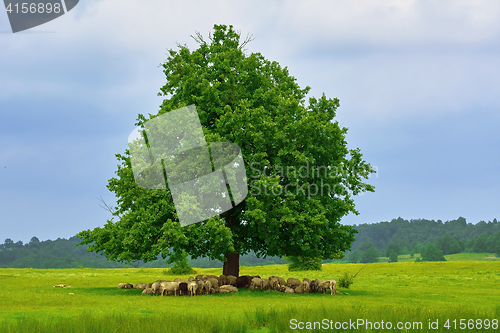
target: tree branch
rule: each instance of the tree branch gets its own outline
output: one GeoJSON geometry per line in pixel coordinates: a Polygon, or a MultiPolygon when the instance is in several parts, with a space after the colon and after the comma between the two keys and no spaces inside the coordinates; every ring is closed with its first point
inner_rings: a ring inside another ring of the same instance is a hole
{"type": "Polygon", "coordinates": [[[101,195],[98,199],[96,196],[96,200],[97,199],[100,201],[99,206],[104,209],[108,211],[113,215],[118,216],[120,219],[121,217],[119,213],[118,214],[116,209],[106,203],[102,197],[101,195]]]}

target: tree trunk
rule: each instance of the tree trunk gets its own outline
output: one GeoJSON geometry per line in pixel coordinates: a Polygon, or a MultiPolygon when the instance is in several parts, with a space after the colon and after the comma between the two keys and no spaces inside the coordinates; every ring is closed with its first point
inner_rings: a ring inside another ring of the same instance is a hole
{"type": "MultiPolygon", "coordinates": [[[[223,264],[223,275],[232,275],[239,278],[239,253],[234,252],[225,254],[226,260],[223,264]]],[[[233,216],[232,211],[228,211],[225,217],[226,225],[227,227],[232,228],[236,222],[235,216],[233,216]]]]}
{"type": "Polygon", "coordinates": [[[223,267],[223,275],[232,275],[236,277],[239,277],[239,254],[237,253],[227,253],[226,256],[227,261],[224,262],[223,267]]]}

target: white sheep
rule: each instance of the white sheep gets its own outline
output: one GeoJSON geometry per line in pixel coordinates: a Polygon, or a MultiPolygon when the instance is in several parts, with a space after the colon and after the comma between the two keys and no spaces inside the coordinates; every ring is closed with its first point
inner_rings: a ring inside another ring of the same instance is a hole
{"type": "Polygon", "coordinates": [[[168,296],[168,293],[173,291],[174,295],[177,296],[177,291],[179,288],[179,282],[161,282],[160,285],[160,292],[162,296],[163,296],[166,291],[168,296]]]}
{"type": "Polygon", "coordinates": [[[196,296],[196,291],[198,288],[198,286],[197,282],[193,280],[188,282],[188,292],[190,296],[196,296]]]}

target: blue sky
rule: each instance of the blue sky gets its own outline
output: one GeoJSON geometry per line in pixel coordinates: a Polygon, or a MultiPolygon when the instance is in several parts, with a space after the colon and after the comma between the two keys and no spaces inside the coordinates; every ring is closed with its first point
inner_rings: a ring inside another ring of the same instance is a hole
{"type": "Polygon", "coordinates": [[[0,243],[6,238],[28,242],[33,235],[43,239],[68,238],[82,230],[102,226],[111,215],[99,206],[98,196],[113,204],[115,196],[106,189],[107,180],[114,176],[117,164],[115,154],[124,152],[137,115],[157,112],[162,99],[156,95],[166,79],[158,65],[166,59],[166,52],[178,43],[194,48],[197,44],[189,37],[198,31],[207,36],[214,24],[231,24],[245,36],[252,35],[254,40],[247,45],[248,52],[260,52],[268,59],[286,66],[301,86],[311,86],[310,96],[320,97],[323,91],[327,97],[341,99],[336,120],[349,129],[347,140],[351,148],[360,147],[366,160],[379,170],[368,182],[376,186],[376,193],[364,193],[355,200],[360,216],[349,215],[342,220],[346,224],[374,223],[399,217],[450,220],[463,216],[471,223],[500,217],[500,2],[496,1],[227,1],[172,1],[82,0],[71,12],[57,19],[26,31],[12,34],[5,11],[0,13],[0,243]]]}

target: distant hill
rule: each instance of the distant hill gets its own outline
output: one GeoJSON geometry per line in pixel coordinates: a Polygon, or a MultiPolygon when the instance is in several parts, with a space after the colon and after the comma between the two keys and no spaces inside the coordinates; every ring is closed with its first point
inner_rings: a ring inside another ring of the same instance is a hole
{"type": "MultiPolygon", "coordinates": [[[[24,244],[20,241],[15,243],[10,239],[6,239],[4,243],[0,245],[0,268],[77,268],[81,266],[88,268],[121,268],[126,267],[165,268],[173,266],[166,264],[166,259],[159,258],[155,261],[146,263],[142,262],[136,262],[131,264],[115,262],[107,260],[104,256],[93,253],[85,252],[89,245],[77,246],[81,239],[76,237],[72,237],[68,239],[62,239],[39,241],[37,237],[33,237],[28,244],[24,244]]],[[[284,260],[276,257],[258,258],[254,255],[245,255],[240,257],[240,265],[245,266],[249,266],[283,264],[288,263],[284,260]]],[[[212,261],[205,258],[199,258],[194,260],[190,260],[190,265],[199,268],[222,268],[222,262],[218,261],[212,261]]]]}
{"type": "Polygon", "coordinates": [[[409,254],[420,253],[426,245],[433,244],[446,255],[465,252],[474,253],[481,253],[485,252],[496,253],[500,256],[500,223],[495,219],[489,222],[481,221],[477,224],[467,223],[465,218],[459,217],[458,219],[445,222],[425,219],[405,220],[400,217],[389,222],[381,222],[373,224],[362,224],[355,227],[359,232],[356,236],[356,241],[352,243],[351,251],[346,254],[344,261],[355,262],[363,262],[363,257],[369,249],[375,250],[376,256],[389,256],[389,252],[393,250],[398,254],[409,254]]]}
{"type": "MultiPolygon", "coordinates": [[[[420,219],[414,220],[394,219],[389,222],[382,222],[371,224],[362,224],[354,227],[360,232],[355,236],[356,240],[352,245],[352,251],[348,251],[342,261],[353,262],[370,262],[377,261],[379,257],[388,257],[391,251],[397,255],[421,253],[428,244],[432,244],[440,250],[445,255],[467,252],[472,253],[496,253],[500,258],[500,223],[495,219],[489,222],[482,221],[476,224],[467,223],[464,217],[459,218],[448,222],[420,219]]],[[[166,264],[166,260],[162,259],[147,263],[137,262],[131,264],[109,261],[103,256],[93,253],[86,253],[87,245],[75,246],[81,241],[76,237],[62,239],[39,241],[37,237],[33,237],[28,244],[7,239],[0,246],[0,268],[76,268],[80,266],[91,268],[121,268],[125,266],[131,267],[162,268],[172,266],[166,264]]],[[[280,264],[288,264],[284,259],[276,257],[258,258],[253,254],[248,254],[240,257],[240,265],[245,266],[280,264]]],[[[222,268],[222,261],[211,261],[206,258],[200,258],[189,261],[193,267],[204,268],[222,268]]]]}

